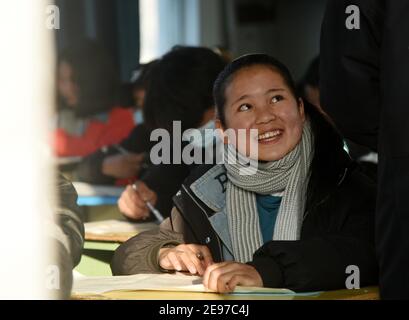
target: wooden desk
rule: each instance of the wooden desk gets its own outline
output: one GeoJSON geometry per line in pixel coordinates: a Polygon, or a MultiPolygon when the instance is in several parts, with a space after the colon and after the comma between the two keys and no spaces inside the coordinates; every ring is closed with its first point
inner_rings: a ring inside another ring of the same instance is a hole
{"type": "Polygon", "coordinates": [[[148,230],[158,226],[154,223],[146,222],[134,224],[121,220],[107,220],[109,221],[104,221],[88,223],[85,224],[85,239],[84,248],[80,264],[74,269],[85,276],[106,276],[111,275],[110,263],[112,259],[114,252],[119,245],[140,232],[148,230]],[[113,228],[110,231],[107,225],[112,224],[113,228]],[[121,232],[121,228],[126,231],[121,232]]]}
{"type": "Polygon", "coordinates": [[[207,293],[181,292],[147,291],[114,291],[98,295],[75,295],[71,298],[78,300],[379,300],[379,292],[377,287],[368,287],[357,290],[345,290],[329,291],[312,294],[298,294],[294,296],[286,295],[270,295],[264,294],[254,295],[234,295],[207,293]]]}

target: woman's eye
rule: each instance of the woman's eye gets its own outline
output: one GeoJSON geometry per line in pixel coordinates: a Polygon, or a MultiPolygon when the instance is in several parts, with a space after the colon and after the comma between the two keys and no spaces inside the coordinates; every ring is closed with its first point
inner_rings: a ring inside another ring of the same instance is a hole
{"type": "Polygon", "coordinates": [[[240,105],[238,110],[241,111],[245,111],[249,110],[251,106],[247,104],[244,104],[240,105]]]}
{"type": "Polygon", "coordinates": [[[283,97],[279,95],[272,97],[271,101],[272,103],[276,103],[284,99],[283,98],[283,97]]]}

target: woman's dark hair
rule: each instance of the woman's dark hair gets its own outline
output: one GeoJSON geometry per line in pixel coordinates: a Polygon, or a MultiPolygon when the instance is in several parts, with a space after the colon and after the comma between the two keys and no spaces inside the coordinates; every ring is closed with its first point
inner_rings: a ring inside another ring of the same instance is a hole
{"type": "Polygon", "coordinates": [[[139,65],[133,72],[131,80],[132,85],[134,90],[137,89],[141,89],[146,90],[147,87],[150,80],[150,74],[153,67],[158,61],[159,60],[153,60],[149,62],[144,64],[139,64],[139,65]]]}
{"type": "Polygon", "coordinates": [[[124,107],[128,106],[141,107],[136,105],[135,104],[134,91],[138,90],[142,90],[146,91],[149,84],[150,78],[150,73],[155,63],[159,60],[153,60],[149,62],[144,64],[139,64],[138,67],[133,70],[131,75],[130,82],[122,84],[120,88],[119,97],[118,101],[120,106],[124,107]]]}
{"type": "MultiPolygon", "coordinates": [[[[106,50],[95,41],[88,39],[82,39],[63,50],[58,59],[58,63],[65,62],[69,64],[73,71],[73,80],[77,85],[79,89],[79,103],[74,109],[77,116],[82,117],[92,116],[98,113],[107,111],[114,107],[118,100],[119,84],[119,80],[117,70],[110,56],[106,50]]],[[[66,107],[64,99],[59,96],[58,103],[60,109],[66,107]]]]}
{"type": "MultiPolygon", "coordinates": [[[[352,162],[344,149],[344,142],[342,136],[335,127],[331,119],[319,109],[307,101],[304,101],[304,108],[306,116],[310,121],[314,139],[314,154],[310,169],[311,174],[308,187],[306,210],[323,199],[318,199],[318,195],[322,194],[327,190],[335,186],[343,172],[344,167],[352,162]]],[[[239,70],[252,66],[260,65],[268,67],[281,75],[285,83],[294,97],[298,100],[299,98],[294,81],[287,67],[276,59],[265,54],[251,54],[240,57],[229,64],[219,75],[215,83],[213,91],[214,97],[216,104],[218,116],[222,124],[225,125],[224,107],[225,101],[225,92],[228,85],[239,70]]]]}
{"type": "Polygon", "coordinates": [[[199,127],[204,114],[210,108],[214,106],[212,91],[214,81],[219,73],[226,64],[221,57],[209,49],[200,47],[184,47],[178,46],[162,57],[153,67],[150,74],[150,80],[148,89],[146,93],[144,105],[144,116],[146,124],[152,128],[164,128],[170,130],[172,127],[172,122],[178,120],[182,122],[182,130],[199,127]]]}

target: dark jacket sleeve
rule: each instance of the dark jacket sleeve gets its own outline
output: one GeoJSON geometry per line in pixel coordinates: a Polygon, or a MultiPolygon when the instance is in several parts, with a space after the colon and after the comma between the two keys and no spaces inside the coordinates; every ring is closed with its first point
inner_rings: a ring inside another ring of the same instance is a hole
{"type": "Polygon", "coordinates": [[[102,184],[109,185],[114,184],[115,178],[110,176],[104,175],[102,171],[102,164],[106,157],[120,153],[112,147],[107,147],[102,149],[101,149],[90,155],[84,158],[77,166],[74,173],[75,178],[81,181],[94,184],[102,184]]]}
{"type": "Polygon", "coordinates": [[[81,258],[84,241],[84,231],[83,218],[80,209],[77,204],[77,193],[71,182],[67,180],[61,173],[58,178],[59,205],[56,210],[56,220],[57,224],[62,230],[68,241],[69,252],[68,253],[72,260],[73,267],[77,265],[81,258]]]}
{"type": "MultiPolygon", "coordinates": [[[[157,165],[150,165],[141,176],[141,180],[158,195],[158,200],[156,204],[157,209],[166,217],[170,216],[171,211],[173,207],[173,196],[179,191],[180,187],[184,181],[197,166],[195,164],[177,163],[171,162],[171,164],[162,163],[157,165]]],[[[170,154],[172,158],[174,153],[182,152],[183,149],[186,143],[182,143],[182,150],[174,149],[173,145],[170,146],[169,154],[170,154]]],[[[155,158],[154,154],[152,158],[155,158]]]]}
{"type": "Polygon", "coordinates": [[[181,228],[182,218],[175,208],[172,212],[172,216],[164,220],[159,228],[141,233],[130,239],[121,245],[115,252],[111,264],[111,268],[113,275],[128,275],[142,273],[156,273],[165,272],[159,267],[158,258],[159,250],[164,247],[171,246],[176,246],[184,242],[181,228]]]}
{"type": "Polygon", "coordinates": [[[346,137],[357,143],[377,151],[377,137],[379,125],[380,109],[380,45],[382,37],[383,23],[382,15],[384,11],[379,0],[365,0],[353,1],[360,8],[360,29],[349,30],[346,26],[346,20],[348,16],[345,12],[351,1],[341,0],[328,0],[327,7],[322,26],[320,56],[320,95],[322,108],[333,118],[337,126],[346,137]]]}
{"type": "Polygon", "coordinates": [[[153,165],[149,166],[141,177],[141,180],[159,196],[156,205],[157,209],[161,212],[164,217],[169,217],[172,210],[173,204],[172,199],[179,189],[181,185],[188,175],[190,171],[188,166],[184,164],[162,164],[158,165],[153,165]]]}
{"type": "Polygon", "coordinates": [[[409,119],[408,107],[409,91],[407,87],[409,79],[409,61],[408,48],[409,26],[408,22],[409,5],[406,0],[387,1],[381,0],[329,0],[322,25],[320,56],[320,88],[321,104],[323,108],[334,120],[338,127],[345,136],[353,141],[376,150],[381,147],[393,156],[409,156],[409,144],[401,142],[401,137],[408,137],[409,119]],[[344,24],[347,17],[345,10],[352,2],[360,8],[360,24],[359,29],[348,30],[344,24]]]}
{"type": "Polygon", "coordinates": [[[378,272],[374,246],[374,216],[376,200],[375,196],[376,192],[374,187],[369,187],[369,181],[364,184],[352,181],[342,187],[324,203],[320,209],[306,217],[303,228],[302,238],[298,241],[272,241],[267,243],[255,252],[253,259],[249,264],[253,265],[260,273],[265,287],[283,287],[298,291],[315,291],[341,289],[346,288],[346,282],[348,275],[345,269],[350,265],[358,266],[360,273],[360,287],[377,284],[378,272]],[[310,226],[314,224],[314,231],[310,226]]]}
{"type": "Polygon", "coordinates": [[[84,241],[84,227],[81,213],[77,204],[77,193],[73,186],[64,176],[60,174],[57,181],[58,201],[58,205],[54,210],[54,215],[52,220],[47,220],[47,237],[50,244],[54,249],[54,254],[48,256],[47,263],[47,268],[52,268],[57,267],[59,272],[60,285],[57,289],[52,286],[47,289],[50,295],[56,298],[65,299],[69,299],[72,283],[72,270],[79,262],[81,258],[84,241]]]}

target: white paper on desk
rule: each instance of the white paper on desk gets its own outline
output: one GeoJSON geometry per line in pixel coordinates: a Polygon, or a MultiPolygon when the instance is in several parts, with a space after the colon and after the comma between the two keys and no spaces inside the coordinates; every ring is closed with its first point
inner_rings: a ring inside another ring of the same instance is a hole
{"type": "Polygon", "coordinates": [[[84,158],[80,156],[73,156],[71,157],[62,157],[54,158],[54,159],[58,166],[59,165],[63,165],[76,164],[80,162],[84,158]]]}
{"type": "MultiPolygon", "coordinates": [[[[75,294],[99,294],[112,291],[124,290],[131,291],[141,290],[164,291],[204,292],[212,292],[205,289],[202,283],[202,278],[198,276],[192,276],[176,273],[178,274],[140,274],[128,276],[93,277],[87,277],[78,279],[74,279],[74,283],[72,291],[75,294]]],[[[259,288],[247,287],[237,287],[233,293],[247,293],[292,294],[295,292],[285,289],[259,288]]]]}
{"type": "Polygon", "coordinates": [[[86,233],[102,235],[107,234],[135,233],[138,233],[156,228],[158,227],[158,224],[151,222],[132,223],[127,221],[115,220],[106,220],[94,222],[89,222],[84,224],[85,230],[86,233]]]}
{"type": "Polygon", "coordinates": [[[126,187],[121,187],[105,185],[94,185],[82,182],[73,182],[74,187],[76,190],[79,196],[109,196],[120,197],[125,188],[126,187]]]}

